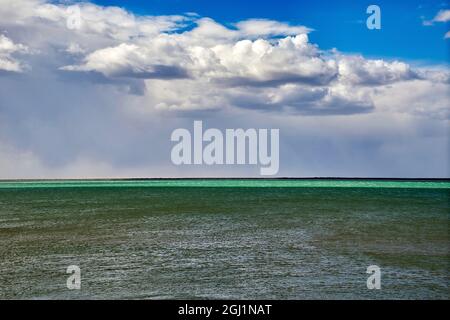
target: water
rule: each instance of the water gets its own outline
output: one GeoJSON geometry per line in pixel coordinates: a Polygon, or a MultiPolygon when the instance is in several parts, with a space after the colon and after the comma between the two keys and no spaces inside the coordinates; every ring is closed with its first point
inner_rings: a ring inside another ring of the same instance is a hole
{"type": "Polygon", "coordinates": [[[0,299],[97,299],[139,298],[157,299],[180,298],[343,299],[449,299],[449,233],[450,183],[446,181],[270,180],[159,180],[123,181],[58,181],[0,182],[0,299]],[[82,276],[82,290],[67,290],[65,269],[70,265],[80,265],[82,276]],[[370,264],[381,267],[381,290],[368,290],[366,269],[370,264]]]}

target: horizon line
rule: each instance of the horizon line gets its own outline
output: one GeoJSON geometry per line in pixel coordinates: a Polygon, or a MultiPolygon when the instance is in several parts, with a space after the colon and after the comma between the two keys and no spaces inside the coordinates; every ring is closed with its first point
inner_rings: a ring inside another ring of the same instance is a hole
{"type": "Polygon", "coordinates": [[[399,181],[450,181],[450,177],[442,178],[416,178],[388,177],[151,177],[153,178],[145,177],[137,177],[117,178],[111,177],[113,178],[37,178],[3,179],[0,178],[0,182],[4,182],[49,181],[124,181],[134,181],[157,180],[366,180],[399,181]]]}

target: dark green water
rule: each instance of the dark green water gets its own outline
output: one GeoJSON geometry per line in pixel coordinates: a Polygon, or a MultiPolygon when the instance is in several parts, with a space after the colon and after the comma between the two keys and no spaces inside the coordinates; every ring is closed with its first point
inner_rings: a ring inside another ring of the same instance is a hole
{"type": "Polygon", "coordinates": [[[450,182],[293,180],[184,180],[180,181],[76,181],[54,182],[0,182],[0,298],[40,299],[119,298],[186,298],[375,299],[449,298],[449,210],[450,182]],[[67,290],[65,269],[70,265],[80,265],[82,276],[82,290],[67,290]],[[368,290],[366,269],[370,264],[381,267],[381,290],[368,290]]]}

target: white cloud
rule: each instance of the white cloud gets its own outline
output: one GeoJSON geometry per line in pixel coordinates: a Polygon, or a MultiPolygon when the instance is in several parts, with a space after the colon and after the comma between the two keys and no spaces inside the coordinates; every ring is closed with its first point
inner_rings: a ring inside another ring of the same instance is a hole
{"type": "Polygon", "coordinates": [[[0,71],[22,72],[24,67],[21,62],[14,58],[13,55],[16,53],[25,53],[28,51],[27,47],[21,44],[16,44],[10,39],[4,35],[0,34],[0,71]]]}
{"type": "Polygon", "coordinates": [[[121,8],[109,6],[105,7],[85,2],[78,3],[75,5],[69,5],[48,3],[44,0],[0,0],[0,21],[5,25],[28,25],[33,24],[38,25],[42,23],[57,24],[53,27],[63,27],[66,33],[93,34],[98,34],[111,39],[125,41],[135,37],[150,37],[158,34],[164,31],[169,31],[177,29],[190,19],[186,16],[177,15],[171,16],[137,16],[121,8]],[[70,30],[67,27],[68,18],[74,17],[74,10],[70,10],[76,7],[80,9],[80,15],[81,23],[79,27],[70,30]]]}
{"type": "Polygon", "coordinates": [[[434,22],[445,22],[450,21],[450,10],[440,10],[433,19],[434,22]]]}
{"type": "Polygon", "coordinates": [[[439,119],[450,119],[449,103],[450,93],[448,84],[440,82],[432,82],[425,80],[416,80],[396,84],[395,86],[385,86],[379,89],[373,96],[374,101],[380,112],[387,112],[392,114],[397,113],[405,113],[428,118],[439,119]]]}
{"type": "Polygon", "coordinates": [[[78,65],[66,66],[61,68],[62,70],[75,71],[97,71],[108,77],[126,77],[149,78],[178,78],[187,76],[182,66],[184,57],[177,53],[177,44],[173,41],[167,41],[163,37],[159,37],[146,46],[141,46],[131,43],[123,43],[117,46],[104,48],[95,51],[87,55],[84,59],[84,64],[78,65]]]}
{"type": "Polygon", "coordinates": [[[215,79],[232,86],[237,85],[262,85],[275,86],[279,84],[300,82],[312,85],[328,84],[337,74],[337,67],[335,61],[322,58],[316,47],[308,42],[307,34],[302,34],[297,36],[284,38],[273,44],[267,40],[259,39],[254,41],[244,40],[230,44],[211,47],[215,64],[210,65],[209,73],[215,79]]]}
{"type": "Polygon", "coordinates": [[[367,60],[360,56],[341,56],[339,60],[339,75],[344,82],[348,82],[354,84],[379,85],[408,80],[417,78],[417,75],[408,64],[398,61],[388,62],[381,60],[367,60]]]}
{"type": "Polygon", "coordinates": [[[250,19],[236,23],[236,26],[242,35],[246,37],[276,36],[285,35],[283,36],[291,35],[295,35],[306,34],[313,30],[303,26],[290,26],[289,24],[283,23],[276,21],[264,19],[250,19]]]}

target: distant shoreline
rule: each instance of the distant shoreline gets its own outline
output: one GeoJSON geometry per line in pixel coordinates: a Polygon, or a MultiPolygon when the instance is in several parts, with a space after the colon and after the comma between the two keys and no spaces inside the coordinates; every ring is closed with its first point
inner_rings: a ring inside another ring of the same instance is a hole
{"type": "Polygon", "coordinates": [[[444,181],[449,182],[450,178],[388,178],[384,177],[380,178],[362,177],[242,177],[198,177],[176,178],[168,178],[160,177],[158,178],[71,178],[63,179],[59,178],[51,179],[0,179],[0,182],[43,181],[143,181],[168,180],[166,181],[175,180],[346,180],[369,181],[444,181]]]}

